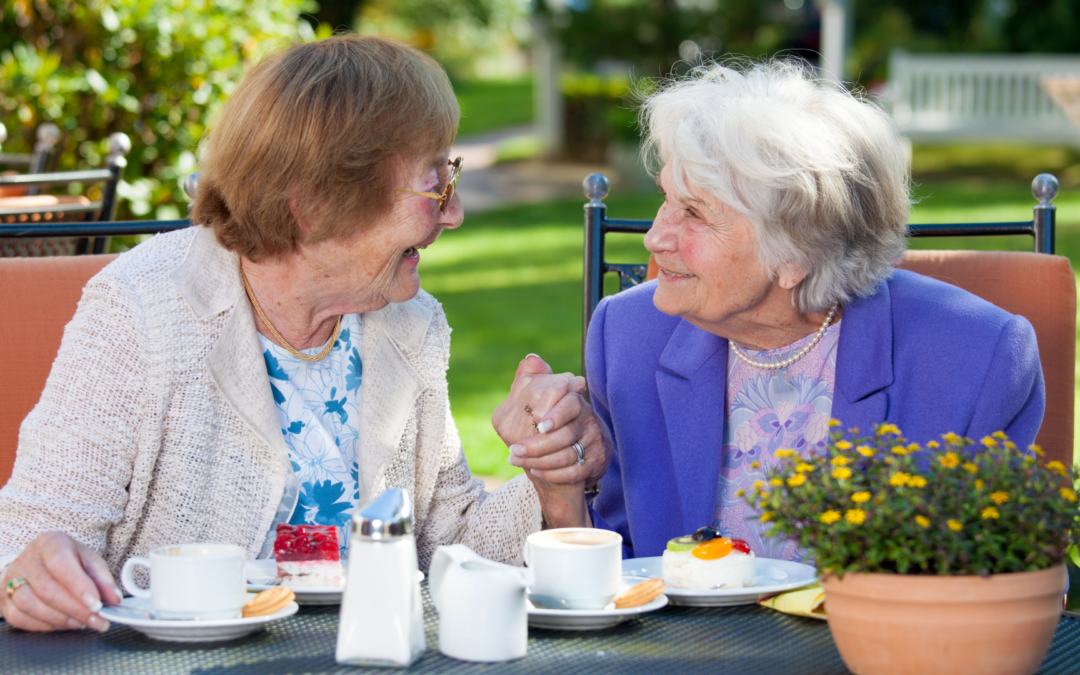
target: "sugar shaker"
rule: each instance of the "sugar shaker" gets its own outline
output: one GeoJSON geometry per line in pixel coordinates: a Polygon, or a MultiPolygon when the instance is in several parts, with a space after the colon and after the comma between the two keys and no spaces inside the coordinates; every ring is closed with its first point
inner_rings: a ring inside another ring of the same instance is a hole
{"type": "Polygon", "coordinates": [[[406,668],[420,658],[426,648],[415,539],[412,530],[412,506],[409,494],[403,489],[389,489],[353,517],[346,585],[341,604],[336,659],[341,664],[406,668]]]}

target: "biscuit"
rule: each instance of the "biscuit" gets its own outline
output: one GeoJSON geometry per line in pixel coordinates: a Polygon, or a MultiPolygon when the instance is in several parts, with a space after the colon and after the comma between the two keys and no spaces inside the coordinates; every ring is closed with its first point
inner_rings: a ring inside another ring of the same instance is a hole
{"type": "Polygon", "coordinates": [[[645,581],[638,584],[631,588],[615,599],[615,609],[626,609],[641,606],[657,598],[664,591],[664,583],[662,579],[658,578],[645,581]]]}
{"type": "Polygon", "coordinates": [[[294,600],[295,594],[290,588],[276,587],[260,592],[242,609],[242,616],[246,618],[269,615],[278,612],[294,600]]]}

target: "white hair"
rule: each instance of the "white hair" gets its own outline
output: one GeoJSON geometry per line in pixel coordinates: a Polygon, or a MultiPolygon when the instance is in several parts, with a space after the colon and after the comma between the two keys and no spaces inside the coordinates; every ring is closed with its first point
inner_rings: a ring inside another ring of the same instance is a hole
{"type": "Polygon", "coordinates": [[[910,209],[910,172],[907,154],[889,115],[874,103],[854,95],[837,84],[817,78],[807,63],[793,59],[760,62],[710,63],[695,68],[686,76],[665,83],[644,98],[639,117],[646,132],[643,150],[652,173],[669,164],[675,188],[685,197],[690,197],[689,182],[748,218],[755,228],[760,262],[776,276],[784,265],[794,264],[809,272],[792,296],[800,313],[824,312],[834,305],[870,295],[889,274],[906,247],[907,221],[910,209]]]}

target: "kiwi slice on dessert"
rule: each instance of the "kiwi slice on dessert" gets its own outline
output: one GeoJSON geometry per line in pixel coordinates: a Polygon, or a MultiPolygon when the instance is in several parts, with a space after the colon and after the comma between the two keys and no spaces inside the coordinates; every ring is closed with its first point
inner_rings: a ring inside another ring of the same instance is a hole
{"type": "Polygon", "coordinates": [[[683,552],[690,551],[700,545],[702,543],[694,540],[692,535],[688,535],[669,540],[666,547],[668,551],[677,552],[683,552]]]}

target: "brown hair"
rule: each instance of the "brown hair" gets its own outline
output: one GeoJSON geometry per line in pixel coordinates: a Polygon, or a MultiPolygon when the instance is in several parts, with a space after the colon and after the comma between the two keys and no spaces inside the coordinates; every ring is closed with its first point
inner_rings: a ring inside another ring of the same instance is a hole
{"type": "Polygon", "coordinates": [[[221,245],[254,261],[294,250],[300,240],[315,242],[348,235],[376,220],[392,207],[394,183],[400,160],[429,156],[449,146],[456,132],[460,111],[449,80],[439,63],[416,49],[382,37],[343,35],[309,43],[295,44],[263,58],[241,82],[224,107],[216,125],[202,143],[198,189],[191,215],[193,221],[213,228],[221,245]],[[313,227],[305,238],[289,206],[292,197],[299,216],[313,227]]]}

